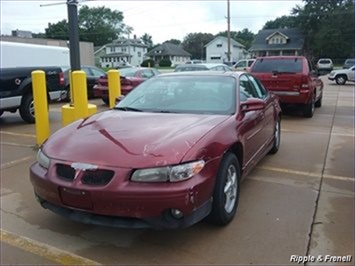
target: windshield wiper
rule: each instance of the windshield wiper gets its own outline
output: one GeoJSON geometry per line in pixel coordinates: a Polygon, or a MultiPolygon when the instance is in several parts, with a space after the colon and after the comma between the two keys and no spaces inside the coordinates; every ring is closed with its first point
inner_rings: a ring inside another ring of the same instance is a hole
{"type": "Polygon", "coordinates": [[[156,113],[177,113],[177,112],[166,110],[157,110],[152,112],[156,113]]]}
{"type": "Polygon", "coordinates": [[[115,107],[112,109],[126,111],[143,112],[143,110],[127,106],[125,107],[115,107]]]}

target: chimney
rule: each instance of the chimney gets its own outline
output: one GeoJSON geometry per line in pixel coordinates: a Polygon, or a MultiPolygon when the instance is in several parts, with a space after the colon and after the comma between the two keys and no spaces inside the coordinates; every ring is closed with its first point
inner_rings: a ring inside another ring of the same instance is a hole
{"type": "Polygon", "coordinates": [[[136,34],[134,34],[134,39],[136,39],[136,34]]]}

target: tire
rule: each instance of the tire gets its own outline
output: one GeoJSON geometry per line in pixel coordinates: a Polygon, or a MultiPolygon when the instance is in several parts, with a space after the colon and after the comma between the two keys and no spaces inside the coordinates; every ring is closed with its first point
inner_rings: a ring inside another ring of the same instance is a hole
{"type": "Polygon", "coordinates": [[[20,115],[23,120],[28,123],[33,123],[35,122],[34,109],[34,104],[33,97],[31,93],[28,93],[24,95],[21,102],[21,105],[19,109],[20,115]]]}
{"type": "Polygon", "coordinates": [[[107,105],[109,105],[109,98],[102,98],[103,102],[107,105]]]}
{"type": "Polygon", "coordinates": [[[235,215],[237,209],[239,197],[240,171],[240,167],[236,156],[231,153],[227,153],[224,157],[221,164],[217,174],[213,197],[212,210],[208,217],[209,222],[219,226],[223,226],[231,222],[235,215]]]}
{"type": "Polygon", "coordinates": [[[320,108],[322,105],[322,100],[323,94],[321,94],[320,99],[319,97],[318,101],[315,102],[315,106],[316,108],[320,108]]]}
{"type": "Polygon", "coordinates": [[[346,83],[347,79],[348,78],[344,75],[337,75],[335,79],[336,83],[339,85],[344,85],[346,83]]]}
{"type": "Polygon", "coordinates": [[[311,102],[305,105],[303,111],[303,113],[304,117],[311,118],[312,118],[315,110],[315,93],[312,97],[311,102]]]}
{"type": "Polygon", "coordinates": [[[272,149],[269,152],[269,154],[276,154],[278,151],[280,146],[281,136],[281,121],[279,117],[275,125],[274,133],[274,137],[272,149]]]}

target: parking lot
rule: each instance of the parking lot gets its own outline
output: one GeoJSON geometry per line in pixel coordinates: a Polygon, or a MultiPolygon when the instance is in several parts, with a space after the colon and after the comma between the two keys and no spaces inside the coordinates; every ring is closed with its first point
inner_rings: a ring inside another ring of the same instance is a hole
{"type": "MultiPolygon", "coordinates": [[[[329,265],[354,265],[354,84],[339,86],[327,80],[325,75],[323,79],[325,86],[322,108],[317,108],[314,117],[310,119],[304,118],[295,111],[290,111],[283,115],[281,148],[275,156],[267,156],[242,184],[238,210],[235,219],[225,228],[214,227],[203,221],[188,229],[159,231],[149,230],[125,230],[88,225],[72,222],[41,208],[35,199],[29,177],[29,166],[36,160],[35,141],[35,126],[24,123],[18,114],[5,114],[0,118],[1,132],[1,264],[91,264],[211,264],[215,265],[228,264],[262,264],[279,265],[293,264],[290,260],[291,256],[352,256],[352,262],[329,263],[329,265]]],[[[50,117],[52,134],[61,127],[61,107],[63,103],[50,104],[50,117]]],[[[97,104],[99,112],[107,109],[100,99],[90,101],[97,104]]],[[[322,265],[327,264],[323,261],[315,262],[322,265]]]]}

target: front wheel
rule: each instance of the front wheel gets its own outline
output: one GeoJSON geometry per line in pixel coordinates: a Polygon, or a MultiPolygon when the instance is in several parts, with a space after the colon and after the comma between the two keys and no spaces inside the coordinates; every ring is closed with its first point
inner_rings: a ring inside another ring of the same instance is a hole
{"type": "Polygon", "coordinates": [[[338,85],[343,85],[345,84],[347,79],[345,75],[340,75],[336,76],[335,80],[338,85]]]}
{"type": "Polygon", "coordinates": [[[276,154],[278,151],[280,146],[281,136],[281,122],[279,117],[275,124],[274,135],[273,146],[269,153],[270,154],[276,154]]]}
{"type": "Polygon", "coordinates": [[[213,195],[213,200],[211,213],[210,213],[208,218],[211,223],[222,226],[227,224],[232,220],[235,215],[237,209],[239,197],[240,169],[237,157],[231,153],[227,153],[224,157],[221,164],[216,178],[216,182],[213,195]]]}
{"type": "Polygon", "coordinates": [[[23,96],[19,110],[21,118],[26,122],[30,123],[34,123],[35,121],[35,114],[33,97],[31,93],[28,93],[23,96]]]}

